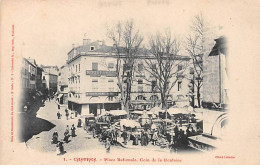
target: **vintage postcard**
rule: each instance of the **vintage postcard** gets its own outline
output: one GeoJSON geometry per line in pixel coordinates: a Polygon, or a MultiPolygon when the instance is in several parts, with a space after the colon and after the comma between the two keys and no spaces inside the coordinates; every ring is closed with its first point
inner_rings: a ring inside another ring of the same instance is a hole
{"type": "Polygon", "coordinates": [[[1,56],[1,67],[0,164],[9,165],[191,165],[209,164],[213,165],[260,164],[259,89],[259,56],[260,4],[258,0],[246,1],[216,1],[200,0],[190,1],[168,0],[41,0],[2,0],[0,4],[1,56]]]}

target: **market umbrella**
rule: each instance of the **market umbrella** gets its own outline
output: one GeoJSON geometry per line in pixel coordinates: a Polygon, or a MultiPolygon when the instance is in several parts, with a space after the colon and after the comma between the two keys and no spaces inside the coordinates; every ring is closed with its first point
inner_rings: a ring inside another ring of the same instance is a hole
{"type": "Polygon", "coordinates": [[[109,110],[111,111],[107,114],[110,114],[116,116],[127,115],[127,112],[124,110],[109,110]]]}
{"type": "Polygon", "coordinates": [[[123,119],[120,121],[120,125],[122,126],[134,128],[137,127],[141,127],[140,123],[137,122],[133,120],[123,119]]]}
{"type": "Polygon", "coordinates": [[[130,113],[135,114],[142,115],[143,113],[143,111],[134,111],[130,113]]]}
{"type": "Polygon", "coordinates": [[[170,108],[166,111],[171,115],[182,114],[189,114],[189,112],[184,108],[170,108]]]}
{"type": "Polygon", "coordinates": [[[94,118],[95,117],[94,114],[89,114],[87,115],[81,115],[80,119],[81,118],[94,118]]]}
{"type": "Polygon", "coordinates": [[[155,107],[150,110],[150,111],[154,113],[152,114],[157,114],[158,115],[160,111],[165,111],[159,107],[155,107]]]}

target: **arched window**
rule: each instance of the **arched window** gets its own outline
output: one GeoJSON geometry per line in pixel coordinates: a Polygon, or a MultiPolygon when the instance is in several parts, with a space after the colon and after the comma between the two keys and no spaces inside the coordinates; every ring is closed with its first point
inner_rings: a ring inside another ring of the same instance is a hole
{"type": "Polygon", "coordinates": [[[150,98],[151,101],[158,101],[159,99],[157,95],[152,95],[150,98]]]}
{"type": "Polygon", "coordinates": [[[140,95],[136,97],[136,100],[146,100],[146,98],[144,96],[140,95]]]}

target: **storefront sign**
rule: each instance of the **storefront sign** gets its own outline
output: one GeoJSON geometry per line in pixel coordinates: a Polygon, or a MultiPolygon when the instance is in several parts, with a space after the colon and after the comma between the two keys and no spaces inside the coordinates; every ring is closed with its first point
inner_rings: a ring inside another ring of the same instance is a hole
{"type": "Polygon", "coordinates": [[[118,92],[86,92],[86,96],[118,96],[118,92]]]}
{"type": "Polygon", "coordinates": [[[111,77],[116,77],[117,75],[116,71],[98,71],[86,70],[86,75],[90,75],[92,77],[98,77],[102,76],[111,77]]]}

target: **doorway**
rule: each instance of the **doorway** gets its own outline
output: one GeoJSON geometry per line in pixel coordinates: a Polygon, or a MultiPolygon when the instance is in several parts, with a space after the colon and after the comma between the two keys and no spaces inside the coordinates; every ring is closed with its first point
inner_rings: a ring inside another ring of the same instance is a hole
{"type": "Polygon", "coordinates": [[[90,114],[94,114],[94,116],[97,116],[97,104],[90,104],[89,106],[90,110],[90,114]]]}

